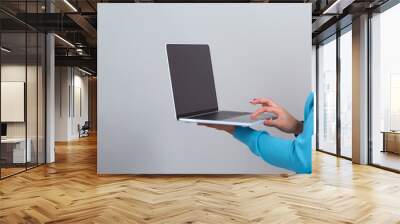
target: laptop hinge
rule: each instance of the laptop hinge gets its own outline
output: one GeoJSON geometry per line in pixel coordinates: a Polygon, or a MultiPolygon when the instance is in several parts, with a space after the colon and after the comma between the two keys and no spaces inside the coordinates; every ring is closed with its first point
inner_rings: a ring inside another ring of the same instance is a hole
{"type": "Polygon", "coordinates": [[[218,112],[218,110],[214,111],[208,112],[196,114],[195,115],[187,116],[187,118],[192,118],[193,117],[200,116],[204,115],[211,114],[218,112]]]}

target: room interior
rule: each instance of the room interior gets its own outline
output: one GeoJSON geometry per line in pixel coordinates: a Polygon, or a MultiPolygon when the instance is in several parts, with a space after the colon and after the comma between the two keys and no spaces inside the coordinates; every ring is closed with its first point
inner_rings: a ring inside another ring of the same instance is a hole
{"type": "MultiPolygon", "coordinates": [[[[98,20],[99,4],[169,4],[177,1],[160,0],[2,0],[0,4],[0,113],[1,133],[0,156],[0,223],[258,223],[398,223],[400,219],[400,180],[400,66],[398,62],[400,47],[398,25],[400,21],[400,3],[396,0],[310,0],[282,0],[182,1],[186,4],[223,4],[228,3],[260,5],[267,4],[310,4],[312,9],[310,17],[312,50],[311,59],[311,87],[315,92],[315,136],[312,154],[313,173],[304,175],[288,174],[206,174],[136,174],[119,172],[115,174],[99,174],[99,142],[98,131],[103,128],[97,108],[102,106],[98,99],[104,97],[101,86],[98,88],[98,44],[100,25],[98,20]]],[[[112,136],[124,136],[124,141],[136,142],[127,135],[126,122],[116,122],[111,131],[112,136]]],[[[140,26],[148,21],[122,21],[114,26],[116,30],[130,29],[129,22],[140,26]]],[[[241,159],[253,167],[262,164],[245,159],[251,156],[244,150],[241,159]]],[[[160,167],[173,157],[173,151],[162,155],[160,167]]],[[[127,40],[126,47],[115,49],[135,57],[135,51],[126,52],[131,44],[127,40]]],[[[135,161],[146,161],[135,148],[135,161]]],[[[111,151],[106,160],[127,156],[115,154],[111,151]]],[[[217,133],[224,142],[233,141],[223,133],[217,133]]],[[[137,164],[118,164],[127,170],[137,164]]],[[[113,148],[117,153],[119,145],[114,143],[113,148]]],[[[121,60],[111,58],[116,64],[121,60]]],[[[278,26],[280,21],[271,21],[278,26]]],[[[173,145],[166,141],[166,147],[173,145]]],[[[110,100],[118,101],[117,97],[110,100]]]]}
{"type": "Polygon", "coordinates": [[[2,51],[1,59],[2,63],[1,70],[1,123],[2,127],[1,154],[1,168],[2,177],[9,176],[37,166],[45,162],[45,138],[45,121],[44,117],[45,79],[43,69],[45,61],[44,54],[44,35],[36,32],[25,33],[11,32],[1,34],[1,45],[6,46],[7,51],[2,51]]]}

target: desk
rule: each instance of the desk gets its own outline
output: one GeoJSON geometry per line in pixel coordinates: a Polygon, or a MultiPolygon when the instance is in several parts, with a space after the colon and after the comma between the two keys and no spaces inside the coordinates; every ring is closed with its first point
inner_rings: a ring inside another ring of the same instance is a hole
{"type": "Polygon", "coordinates": [[[400,154],[400,131],[384,131],[380,133],[383,133],[383,148],[382,152],[390,152],[398,154],[400,154]]]}
{"type": "Polygon", "coordinates": [[[31,145],[32,143],[30,138],[26,139],[28,143],[25,152],[25,138],[8,138],[4,139],[1,139],[2,151],[1,153],[2,159],[5,159],[6,163],[12,163],[16,164],[21,163],[31,162],[31,145]]]}

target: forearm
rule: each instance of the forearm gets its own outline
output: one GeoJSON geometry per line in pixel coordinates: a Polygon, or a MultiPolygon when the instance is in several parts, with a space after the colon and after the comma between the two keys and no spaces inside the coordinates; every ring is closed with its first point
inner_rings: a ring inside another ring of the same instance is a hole
{"type": "Polygon", "coordinates": [[[257,131],[247,128],[237,127],[234,133],[235,138],[247,145],[252,152],[270,164],[297,172],[298,173],[311,173],[311,158],[307,152],[308,150],[311,151],[311,144],[308,149],[308,142],[292,140],[287,140],[279,138],[269,135],[269,133],[261,131],[257,131]]]}
{"type": "MultiPolygon", "coordinates": [[[[314,127],[313,123],[314,103],[314,93],[310,93],[305,104],[304,113],[304,123],[295,119],[293,116],[282,116],[283,118],[277,121],[273,120],[267,120],[263,123],[268,126],[276,127],[285,132],[295,134],[296,138],[292,140],[286,140],[272,136],[267,132],[256,131],[252,129],[248,128],[237,127],[234,132],[234,136],[249,147],[252,152],[270,164],[280,167],[292,170],[298,173],[311,173],[312,169],[312,139],[314,127]]],[[[287,112],[283,110],[277,110],[277,112],[287,112]]],[[[288,113],[283,113],[283,115],[288,115],[288,113]]]]}

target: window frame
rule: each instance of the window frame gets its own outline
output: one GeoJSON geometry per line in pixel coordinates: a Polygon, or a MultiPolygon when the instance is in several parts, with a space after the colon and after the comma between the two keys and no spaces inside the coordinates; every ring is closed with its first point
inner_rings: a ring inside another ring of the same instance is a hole
{"type": "Polygon", "coordinates": [[[341,109],[340,107],[341,103],[341,92],[340,88],[341,84],[341,70],[340,59],[341,61],[340,48],[341,36],[348,32],[352,32],[352,23],[350,23],[345,26],[331,35],[324,39],[319,42],[316,46],[316,107],[316,150],[324,153],[342,158],[349,160],[352,160],[352,158],[342,155],[341,150],[341,119],[340,115],[341,109]],[[336,152],[334,153],[330,152],[319,147],[320,143],[319,142],[319,132],[320,134],[319,125],[320,120],[319,117],[319,89],[320,79],[319,81],[320,74],[319,70],[320,66],[320,58],[318,50],[321,44],[325,44],[331,41],[336,41],[336,152]]]}

